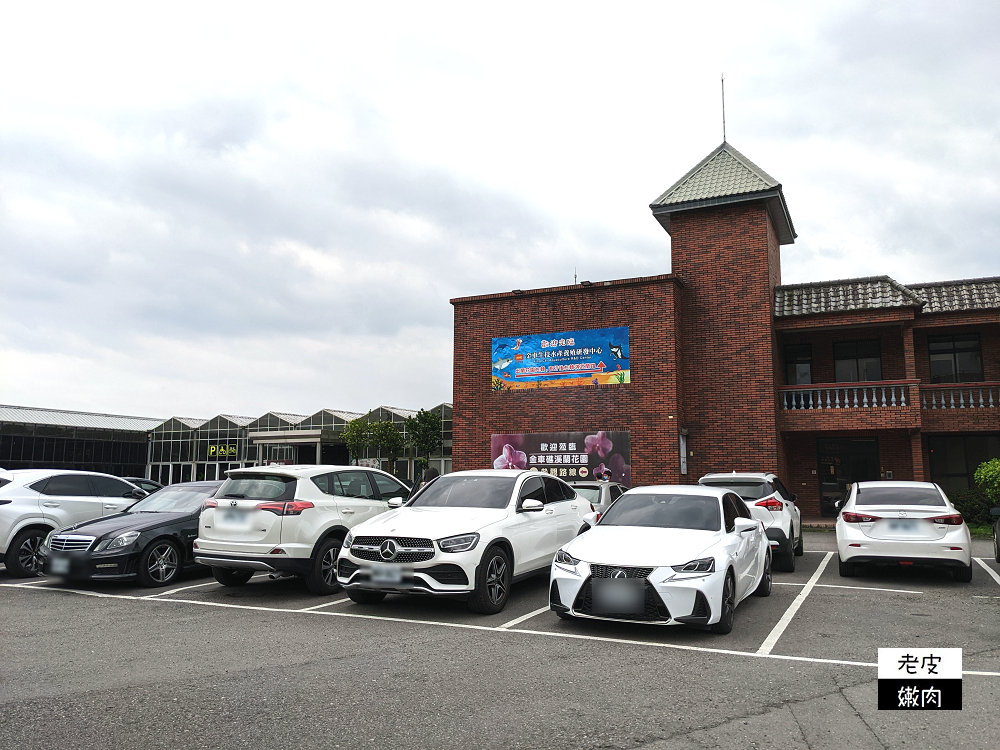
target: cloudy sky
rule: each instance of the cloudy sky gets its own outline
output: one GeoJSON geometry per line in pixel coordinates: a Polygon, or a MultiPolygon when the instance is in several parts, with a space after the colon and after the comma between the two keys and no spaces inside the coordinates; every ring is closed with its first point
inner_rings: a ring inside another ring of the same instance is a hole
{"type": "Polygon", "coordinates": [[[890,3],[506,3],[501,7],[467,3],[65,4],[0,3],[0,387],[0,403],[155,416],[314,412],[324,407],[363,411],[381,403],[417,408],[451,400],[452,297],[573,282],[659,273],[669,271],[669,238],[651,216],[647,204],[721,141],[719,75],[726,74],[728,140],[782,183],[799,238],[783,250],[784,283],[887,274],[905,283],[1000,275],[1000,4],[907,2],[890,3]]]}

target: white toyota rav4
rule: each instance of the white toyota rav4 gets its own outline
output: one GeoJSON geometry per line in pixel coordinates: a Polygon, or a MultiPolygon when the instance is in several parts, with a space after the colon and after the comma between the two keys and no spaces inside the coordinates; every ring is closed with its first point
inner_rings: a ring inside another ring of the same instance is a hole
{"type": "Polygon", "coordinates": [[[301,576],[314,594],[329,594],[339,590],[335,573],[335,564],[343,541],[352,527],[387,510],[390,498],[407,498],[408,488],[386,472],[359,467],[313,466],[256,467],[229,471],[228,478],[201,514],[198,537],[194,543],[195,561],[211,567],[218,582],[228,586],[243,585],[257,571],[301,576]]]}
{"type": "Polygon", "coordinates": [[[495,615],[505,607],[512,581],[537,573],[548,572],[555,552],[587,527],[584,517],[593,507],[563,481],[536,471],[503,470],[458,471],[435,479],[412,498],[407,505],[357,525],[344,543],[338,565],[338,579],[354,602],[375,604],[389,593],[420,594],[466,599],[473,612],[495,615]]]}

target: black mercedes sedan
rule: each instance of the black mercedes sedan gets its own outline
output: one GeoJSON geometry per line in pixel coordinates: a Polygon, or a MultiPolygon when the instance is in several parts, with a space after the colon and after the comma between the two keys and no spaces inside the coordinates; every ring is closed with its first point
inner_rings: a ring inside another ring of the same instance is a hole
{"type": "Polygon", "coordinates": [[[167,585],[174,581],[182,570],[189,567],[200,567],[194,562],[192,544],[198,533],[199,515],[206,501],[214,495],[223,481],[203,481],[169,485],[134,504],[123,512],[61,529],[49,534],[40,552],[44,556],[43,573],[70,579],[109,580],[137,579],[142,585],[152,587],[167,585]]]}

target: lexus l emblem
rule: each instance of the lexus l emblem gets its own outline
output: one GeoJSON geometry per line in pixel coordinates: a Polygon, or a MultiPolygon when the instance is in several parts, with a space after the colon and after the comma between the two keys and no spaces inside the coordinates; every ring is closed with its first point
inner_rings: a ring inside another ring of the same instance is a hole
{"type": "Polygon", "coordinates": [[[616,569],[611,573],[611,578],[618,579],[627,578],[627,572],[621,569],[616,569]]]}
{"type": "Polygon", "coordinates": [[[384,560],[389,561],[393,560],[397,556],[398,550],[398,544],[392,539],[386,539],[380,546],[380,555],[384,560]]]}
{"type": "Polygon", "coordinates": [[[234,507],[235,507],[238,505],[238,501],[236,500],[232,500],[231,502],[231,506],[234,507]]]}

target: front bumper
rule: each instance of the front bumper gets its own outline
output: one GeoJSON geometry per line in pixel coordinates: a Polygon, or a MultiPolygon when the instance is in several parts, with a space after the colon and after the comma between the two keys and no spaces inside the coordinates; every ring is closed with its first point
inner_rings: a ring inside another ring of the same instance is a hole
{"type": "Polygon", "coordinates": [[[437,550],[431,559],[411,564],[387,563],[362,559],[351,554],[351,550],[342,551],[337,564],[337,582],[346,589],[370,590],[391,593],[419,594],[460,598],[466,598],[474,590],[477,570],[482,552],[480,545],[472,550],[461,553],[444,553],[437,550]],[[399,577],[398,581],[387,580],[399,577]]]}
{"type": "Polygon", "coordinates": [[[720,615],[725,572],[720,570],[709,574],[678,574],[668,566],[654,568],[645,579],[645,612],[624,617],[594,613],[590,599],[593,571],[590,563],[581,562],[573,568],[554,562],[551,569],[549,594],[551,610],[579,618],[659,625],[674,625],[679,624],[706,626],[718,621],[720,615]]]}
{"type": "Polygon", "coordinates": [[[972,565],[971,540],[967,526],[954,527],[947,531],[942,538],[934,540],[873,539],[864,534],[855,524],[848,524],[838,519],[836,530],[838,551],[841,560],[845,562],[900,565],[900,564],[924,567],[968,567],[972,565]]]}
{"type": "Polygon", "coordinates": [[[47,575],[76,580],[127,580],[137,577],[137,567],[141,551],[137,550],[108,554],[94,554],[90,552],[64,553],[49,551],[44,553],[42,572],[47,575]]]}

